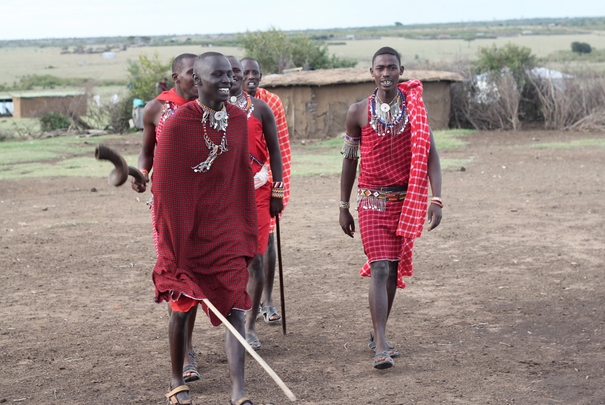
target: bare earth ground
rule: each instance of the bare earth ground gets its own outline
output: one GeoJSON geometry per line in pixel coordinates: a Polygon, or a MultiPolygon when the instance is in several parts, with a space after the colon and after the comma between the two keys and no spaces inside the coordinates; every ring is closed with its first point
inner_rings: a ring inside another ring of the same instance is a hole
{"type": "MultiPolygon", "coordinates": [[[[402,353],[391,370],[379,371],[371,369],[372,352],[366,347],[371,326],[367,300],[369,282],[357,274],[365,259],[359,238],[349,240],[338,227],[339,179],[335,176],[294,178],[292,199],[282,225],[289,335],[283,337],[280,327],[258,326],[263,348],[260,353],[304,404],[605,404],[604,278],[605,262],[605,148],[585,147],[564,150],[528,148],[539,143],[601,137],[605,135],[529,131],[480,133],[468,136],[468,148],[441,151],[442,158],[475,159],[465,170],[444,170],[444,218],[441,227],[416,241],[415,274],[397,295],[387,335],[402,353]]],[[[2,295],[0,311],[0,403],[50,404],[161,404],[168,387],[169,371],[166,306],[153,303],[154,288],[150,276],[155,259],[146,194],[138,197],[129,187],[111,188],[103,178],[52,178],[0,182],[0,255],[2,295]]],[[[195,404],[227,404],[230,388],[223,345],[224,327],[213,328],[201,313],[194,337],[203,380],[190,384],[195,404]]],[[[247,394],[258,404],[286,404],[288,399],[248,355],[246,374],[247,394]]],[[[137,146],[111,142],[127,153],[137,153],[137,146]]]]}

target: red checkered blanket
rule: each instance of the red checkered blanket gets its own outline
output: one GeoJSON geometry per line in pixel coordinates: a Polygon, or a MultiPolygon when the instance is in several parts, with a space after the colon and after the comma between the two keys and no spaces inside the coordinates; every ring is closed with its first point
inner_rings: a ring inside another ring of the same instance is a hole
{"type": "MultiPolygon", "coordinates": [[[[180,107],[166,122],[155,153],[152,189],[154,200],[155,226],[158,236],[158,258],[153,273],[153,279],[156,289],[155,302],[178,300],[181,295],[200,300],[207,297],[225,317],[234,309],[249,310],[251,303],[245,288],[248,280],[247,264],[256,253],[257,229],[256,201],[250,164],[247,134],[247,121],[245,113],[235,106],[228,105],[227,151],[218,156],[209,171],[202,173],[193,172],[193,167],[206,160],[209,153],[203,138],[202,110],[195,101],[180,107]]],[[[220,144],[223,132],[218,132],[206,124],[207,135],[214,144],[220,144]]],[[[214,326],[220,324],[218,318],[204,308],[214,326]]]]}

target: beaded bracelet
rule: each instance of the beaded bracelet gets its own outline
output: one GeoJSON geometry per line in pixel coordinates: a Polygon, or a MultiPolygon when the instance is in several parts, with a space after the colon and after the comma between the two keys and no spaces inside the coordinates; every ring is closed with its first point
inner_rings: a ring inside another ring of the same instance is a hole
{"type": "Polygon", "coordinates": [[[147,174],[149,173],[148,171],[144,169],[140,169],[139,171],[143,174],[147,174]]]}
{"type": "Polygon", "coordinates": [[[344,201],[340,201],[339,206],[339,208],[345,209],[349,209],[350,207],[350,202],[344,201]]]}
{"type": "Polygon", "coordinates": [[[431,205],[432,204],[438,205],[441,208],[443,208],[443,203],[440,197],[433,197],[431,201],[431,205]]]}
{"type": "Polygon", "coordinates": [[[278,198],[283,199],[285,196],[285,187],[283,182],[273,182],[272,184],[271,197],[274,198],[278,198]]]}

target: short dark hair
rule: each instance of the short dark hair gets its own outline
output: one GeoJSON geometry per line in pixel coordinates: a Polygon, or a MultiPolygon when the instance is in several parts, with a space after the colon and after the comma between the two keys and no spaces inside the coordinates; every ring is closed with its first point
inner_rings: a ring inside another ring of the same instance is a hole
{"type": "Polygon", "coordinates": [[[240,58],[240,62],[242,62],[248,60],[253,61],[257,63],[259,62],[255,59],[251,57],[245,57],[241,59],[240,58]]]}
{"type": "Polygon", "coordinates": [[[375,58],[380,55],[387,54],[395,55],[399,63],[400,66],[401,64],[401,58],[399,53],[394,49],[390,47],[382,47],[375,53],[372,59],[372,66],[373,66],[375,58]]]}
{"type": "Polygon", "coordinates": [[[183,66],[183,60],[186,59],[193,59],[197,58],[197,55],[189,53],[185,53],[178,56],[173,60],[172,65],[172,72],[177,74],[182,70],[183,66]]]}

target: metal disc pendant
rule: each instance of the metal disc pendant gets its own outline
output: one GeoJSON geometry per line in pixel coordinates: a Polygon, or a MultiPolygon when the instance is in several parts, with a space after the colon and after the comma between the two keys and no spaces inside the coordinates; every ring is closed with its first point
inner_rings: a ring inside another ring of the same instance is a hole
{"type": "Polygon", "coordinates": [[[233,104],[237,101],[237,97],[235,96],[231,96],[230,99],[231,103],[233,104]]]}
{"type": "Polygon", "coordinates": [[[387,112],[390,110],[390,105],[386,103],[382,103],[380,106],[381,111],[386,113],[387,112]]]}
{"type": "Polygon", "coordinates": [[[225,115],[225,112],[221,110],[222,111],[219,111],[215,112],[214,117],[217,121],[223,119],[225,115]]]}

